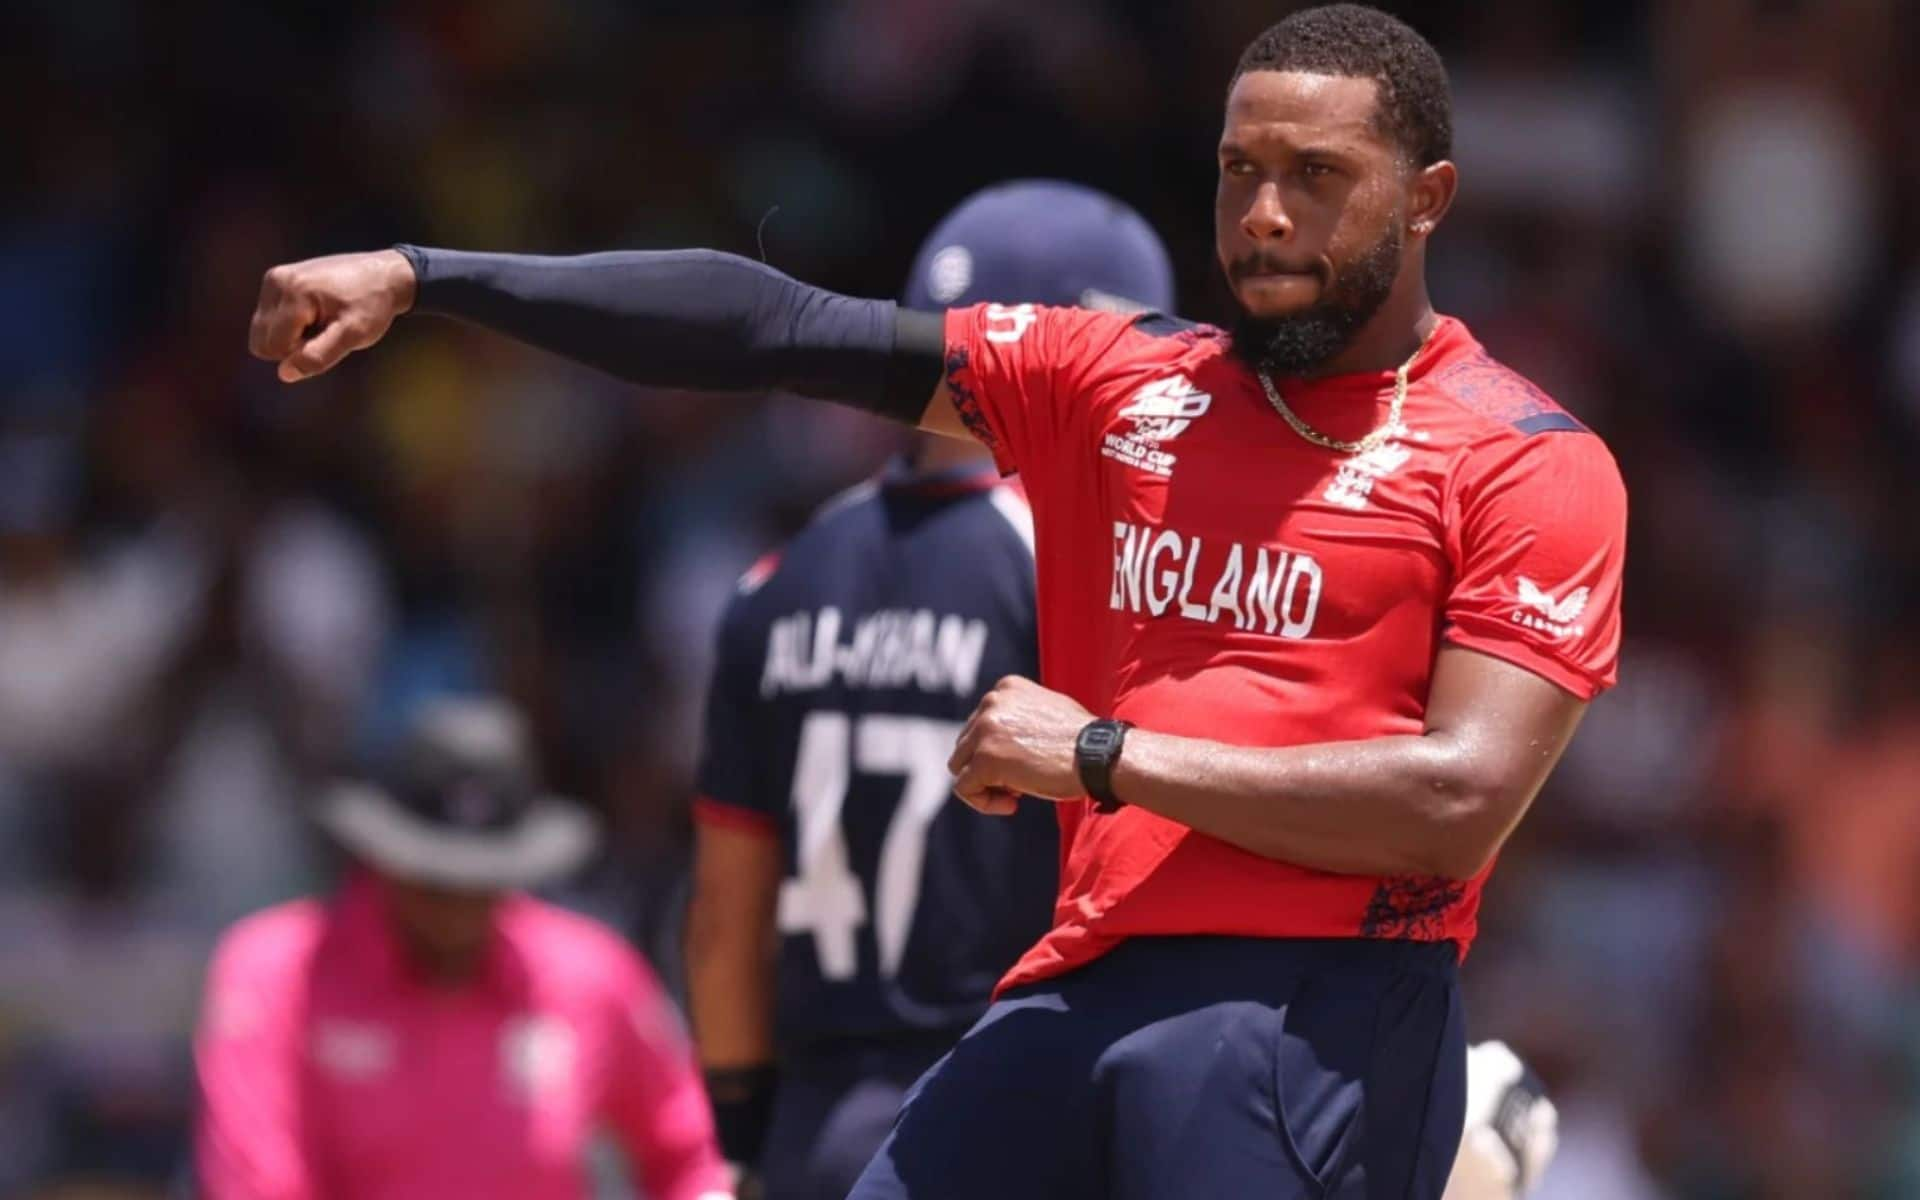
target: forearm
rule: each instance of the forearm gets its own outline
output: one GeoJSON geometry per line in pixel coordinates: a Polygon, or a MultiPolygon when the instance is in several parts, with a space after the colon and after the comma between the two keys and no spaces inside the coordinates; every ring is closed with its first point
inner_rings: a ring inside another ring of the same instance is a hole
{"type": "Polygon", "coordinates": [[[690,911],[687,942],[688,1000],[700,1064],[705,1068],[722,1070],[756,1066],[772,1062],[774,1055],[773,1013],[775,982],[770,929],[753,923],[725,920],[709,899],[696,895],[690,911]]]}
{"type": "Polygon", "coordinates": [[[1528,797],[1505,795],[1476,771],[1470,757],[1445,737],[1403,736],[1285,748],[1240,747],[1135,729],[1130,732],[1113,778],[1113,792],[1121,799],[1261,855],[1320,870],[1367,875],[1415,874],[1465,878],[1478,873],[1517,821],[1528,797]]]}
{"type": "Polygon", "coordinates": [[[729,1162],[751,1165],[759,1160],[770,1123],[776,1080],[773,1010],[775,992],[772,917],[770,905],[741,905],[737,890],[720,894],[697,880],[688,926],[687,951],[690,1014],[720,1147],[729,1162]]]}
{"type": "Polygon", "coordinates": [[[564,257],[479,253],[401,246],[417,277],[415,310],[455,317],[642,385],[722,391],[781,389],[848,403],[911,423],[919,419],[940,378],[938,317],[901,311],[888,301],[849,298],[801,283],[757,262],[713,251],[620,252],[564,257]]]}

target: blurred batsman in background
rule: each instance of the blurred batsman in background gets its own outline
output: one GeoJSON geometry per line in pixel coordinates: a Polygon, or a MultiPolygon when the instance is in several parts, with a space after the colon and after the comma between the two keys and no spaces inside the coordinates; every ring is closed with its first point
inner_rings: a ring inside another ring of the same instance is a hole
{"type": "MultiPolygon", "coordinates": [[[[875,479],[829,502],[795,541],[748,572],[723,620],[697,798],[695,884],[688,945],[691,1015],[728,1158],[757,1166],[771,1200],[841,1200],[886,1135],[906,1090],[984,1012],[997,979],[1046,930],[1059,871],[1054,813],[1037,803],[1000,822],[953,803],[947,759],[968,715],[997,678],[1038,673],[1031,514],[1017,484],[1002,481],[987,451],[972,442],[924,436],[875,479]]],[[[1137,213],[1113,198],[1069,183],[1023,180],[973,195],[936,227],[918,252],[902,303],[917,312],[985,302],[1171,311],[1173,271],[1158,236],[1137,213]]]]}
{"type": "Polygon", "coordinates": [[[1445,66],[1420,34],[1376,9],[1344,3],[1300,11],[1251,40],[1233,73],[1217,148],[1216,255],[1239,311],[1231,331],[1148,315],[987,303],[933,315],[823,291],[738,257],[703,250],[548,258],[407,248],[296,263],[267,272],[251,343],[290,382],[327,370],[414,308],[459,317],[644,383],[726,390],[785,387],[980,442],[1021,479],[1033,507],[1041,678],[997,682],[962,729],[948,763],[958,795],[980,811],[1007,816],[1036,798],[1058,802],[1063,862],[1053,925],[1002,980],[990,1010],[918,1085],[852,1194],[861,1200],[1258,1195],[1290,1200],[1441,1196],[1459,1146],[1469,1088],[1457,965],[1473,941],[1484,880],[1596,696],[1616,680],[1627,499],[1602,440],[1431,304],[1426,253],[1459,188],[1445,66]]]}
{"type": "Polygon", "coordinates": [[[589,1149],[596,1134],[609,1133],[651,1200],[720,1200],[732,1194],[691,1052],[677,1014],[648,967],[612,930],[534,899],[521,889],[571,873],[594,847],[595,823],[573,803],[539,793],[523,719],[503,702],[450,698],[422,708],[391,777],[381,783],[341,782],[319,800],[317,820],[357,864],[337,896],[282,905],[242,921],[223,938],[210,971],[196,1054],[203,1106],[196,1143],[201,1190],[212,1200],[313,1200],[318,1197],[579,1200],[589,1195],[589,1149]]]}

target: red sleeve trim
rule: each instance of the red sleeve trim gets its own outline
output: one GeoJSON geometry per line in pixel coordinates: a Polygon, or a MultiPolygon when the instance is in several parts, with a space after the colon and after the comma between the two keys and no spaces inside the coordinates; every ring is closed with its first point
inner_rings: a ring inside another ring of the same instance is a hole
{"type": "Polygon", "coordinates": [[[942,332],[947,344],[943,373],[947,379],[947,391],[966,431],[993,453],[993,464],[1003,474],[1013,474],[1017,467],[1012,454],[1000,436],[973,386],[972,321],[979,305],[970,309],[948,309],[942,332]]]}
{"type": "Polygon", "coordinates": [[[1496,637],[1470,632],[1455,626],[1445,632],[1444,641],[1503,660],[1543,678],[1583,701],[1591,701],[1615,682],[1613,672],[1602,674],[1578,668],[1529,644],[1506,637],[1496,637]]]}
{"type": "Polygon", "coordinates": [[[734,829],[739,831],[778,838],[780,832],[778,820],[762,811],[717,800],[711,797],[701,796],[695,798],[692,804],[692,817],[696,823],[734,829]]]}
{"type": "Polygon", "coordinates": [[[960,422],[979,444],[984,445],[993,456],[993,466],[1000,468],[1000,474],[1013,474],[1017,467],[993,430],[993,424],[973,391],[967,346],[958,346],[947,340],[947,391],[954,402],[954,411],[960,414],[960,422]]]}

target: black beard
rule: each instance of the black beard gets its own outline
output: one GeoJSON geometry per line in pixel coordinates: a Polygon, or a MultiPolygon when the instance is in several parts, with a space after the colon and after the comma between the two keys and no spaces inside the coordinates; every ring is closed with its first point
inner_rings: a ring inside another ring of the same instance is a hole
{"type": "Polygon", "coordinates": [[[1285,317],[1265,318],[1252,315],[1236,298],[1237,316],[1233,332],[1232,351],[1254,368],[1282,375],[1308,375],[1342,352],[1387,299],[1398,276],[1403,240],[1398,225],[1392,224],[1375,245],[1338,273],[1319,302],[1305,310],[1285,317]]]}

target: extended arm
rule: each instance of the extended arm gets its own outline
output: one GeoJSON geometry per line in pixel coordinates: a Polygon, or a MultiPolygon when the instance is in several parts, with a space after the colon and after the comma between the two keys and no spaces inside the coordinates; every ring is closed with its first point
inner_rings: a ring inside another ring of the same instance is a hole
{"type": "MultiPolygon", "coordinates": [[[[1130,732],[1111,784],[1117,798],[1264,856],[1322,870],[1359,874],[1427,874],[1462,879],[1477,875],[1498,851],[1566,748],[1586,703],[1522,668],[1474,651],[1447,646],[1437,661],[1423,734],[1282,748],[1241,747],[1136,729],[1130,732]]],[[[956,791],[982,811],[1006,811],[1009,792],[1070,799],[1081,792],[1073,761],[1073,739],[1090,715],[1073,701],[1022,679],[997,687],[964,732],[955,756],[956,791]]]]}
{"type": "Polygon", "coordinates": [[[249,337],[254,355],[278,362],[280,378],[290,383],[328,371],[350,353],[378,343],[398,316],[415,310],[455,317],[644,385],[722,391],[779,388],[856,406],[955,437],[966,433],[943,395],[941,317],[902,310],[889,301],[854,299],[804,284],[751,260],[712,251],[618,252],[560,258],[408,248],[333,256],[273,267],[264,278],[249,337]]]}

